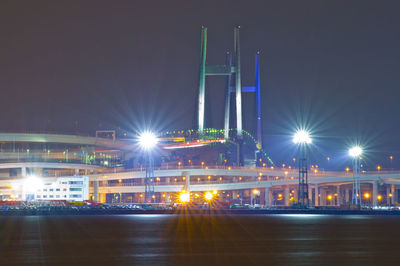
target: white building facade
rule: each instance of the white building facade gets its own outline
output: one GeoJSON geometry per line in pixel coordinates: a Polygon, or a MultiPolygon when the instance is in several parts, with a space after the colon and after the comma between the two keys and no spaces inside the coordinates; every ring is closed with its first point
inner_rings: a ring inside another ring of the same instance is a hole
{"type": "Polygon", "coordinates": [[[53,200],[80,201],[84,201],[89,199],[89,178],[85,176],[55,177],[55,178],[31,176],[23,179],[13,185],[13,189],[14,199],[26,201],[35,201],[42,200],[46,201],[53,200]]]}
{"type": "Polygon", "coordinates": [[[52,182],[45,181],[42,186],[38,188],[34,194],[34,200],[56,200],[79,201],[84,201],[89,199],[89,184],[87,176],[75,176],[73,177],[61,177],[57,178],[52,182]]]}

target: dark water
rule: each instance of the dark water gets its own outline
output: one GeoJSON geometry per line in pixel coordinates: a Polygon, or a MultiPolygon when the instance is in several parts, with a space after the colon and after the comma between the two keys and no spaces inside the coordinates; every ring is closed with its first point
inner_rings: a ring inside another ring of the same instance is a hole
{"type": "Polygon", "coordinates": [[[216,215],[132,215],[110,216],[46,216],[0,217],[0,265],[246,265],[400,265],[400,217],[311,215],[269,215],[230,216],[216,215]]]}

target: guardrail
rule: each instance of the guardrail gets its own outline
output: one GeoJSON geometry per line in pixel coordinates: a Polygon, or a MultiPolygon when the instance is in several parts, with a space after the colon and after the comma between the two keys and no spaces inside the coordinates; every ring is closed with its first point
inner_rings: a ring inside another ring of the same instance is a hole
{"type": "MultiPolygon", "coordinates": [[[[155,175],[157,175],[157,171],[167,171],[169,170],[174,171],[178,170],[182,171],[193,170],[205,170],[204,175],[212,175],[212,170],[224,170],[229,173],[229,171],[253,171],[255,177],[259,176],[265,181],[265,177],[269,177],[268,181],[277,180],[289,180],[298,179],[298,169],[292,169],[276,167],[243,167],[219,165],[189,165],[181,166],[174,164],[176,165],[165,165],[162,167],[155,167],[155,175]]],[[[73,175],[90,175],[94,174],[98,175],[117,174],[121,174],[135,172],[145,172],[145,168],[143,167],[127,169],[121,167],[115,168],[104,168],[96,170],[93,172],[83,171],[73,175]]],[[[315,171],[311,171],[316,169],[311,169],[309,173],[309,178],[322,177],[348,177],[352,176],[352,172],[340,171],[326,171],[323,169],[318,169],[315,171]]],[[[100,166],[105,166],[101,164],[85,163],[80,160],[70,160],[62,162],[59,160],[44,160],[42,161],[34,161],[38,163],[59,163],[78,164],[100,166]]],[[[370,171],[361,173],[360,177],[374,175],[394,175],[398,174],[400,177],[400,171],[394,170],[388,171],[370,171]]],[[[48,174],[43,176],[50,177],[71,176],[71,173],[60,172],[55,174],[48,174]]],[[[22,163],[26,161],[19,161],[18,163],[22,163]]],[[[240,176],[240,174],[235,174],[235,176],[240,176]]],[[[31,160],[29,163],[33,163],[31,160]]]]}
{"type": "MultiPolygon", "coordinates": [[[[167,165],[160,167],[155,167],[154,169],[155,171],[166,170],[198,170],[202,169],[207,170],[243,170],[259,172],[282,172],[283,175],[287,176],[291,176],[298,177],[298,169],[292,169],[276,167],[256,167],[234,166],[212,165],[190,165],[180,166],[175,164],[173,165],[167,165]]],[[[319,168],[309,169],[308,175],[309,177],[334,176],[353,176],[352,172],[342,171],[327,171],[324,169],[319,168]]],[[[115,170],[114,168],[110,168],[102,170],[101,173],[113,173],[136,172],[140,172],[145,171],[145,167],[140,167],[136,168],[115,170]]],[[[377,175],[400,174],[400,170],[389,170],[385,171],[365,171],[359,174],[361,176],[377,175]]]]}

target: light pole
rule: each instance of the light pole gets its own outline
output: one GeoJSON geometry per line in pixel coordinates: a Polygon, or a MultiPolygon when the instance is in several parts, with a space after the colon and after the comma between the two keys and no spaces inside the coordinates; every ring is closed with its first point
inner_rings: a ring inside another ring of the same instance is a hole
{"type": "Polygon", "coordinates": [[[360,157],[362,153],[362,148],[358,146],[355,146],[350,149],[349,150],[349,154],[353,159],[353,183],[352,200],[352,204],[357,205],[361,205],[361,201],[360,182],[360,157]]]}
{"type": "Polygon", "coordinates": [[[298,198],[298,202],[302,208],[306,208],[309,206],[308,185],[308,176],[307,153],[307,145],[312,142],[311,138],[308,132],[304,130],[300,130],[295,133],[293,140],[294,143],[299,145],[299,161],[298,159],[299,167],[299,175],[298,198]]]}
{"type": "Polygon", "coordinates": [[[156,145],[158,143],[158,139],[154,133],[150,132],[143,132],[139,137],[139,143],[141,147],[145,152],[145,203],[151,203],[153,198],[154,190],[154,180],[153,182],[154,174],[154,164],[152,154],[152,150],[156,145]]]}

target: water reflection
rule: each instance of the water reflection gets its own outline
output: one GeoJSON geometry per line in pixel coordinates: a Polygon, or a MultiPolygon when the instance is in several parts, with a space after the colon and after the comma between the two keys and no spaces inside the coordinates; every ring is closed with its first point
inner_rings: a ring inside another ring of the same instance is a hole
{"type": "Polygon", "coordinates": [[[251,215],[227,216],[220,213],[212,213],[205,215],[199,215],[190,211],[181,210],[180,214],[170,215],[131,215],[109,216],[70,216],[0,217],[0,265],[40,264],[49,265],[101,265],[110,264],[133,265],[310,265],[356,264],[371,265],[378,263],[396,264],[400,256],[396,250],[400,232],[399,225],[400,217],[385,217],[353,215],[349,216],[329,215],[251,215]]]}
{"type": "Polygon", "coordinates": [[[285,217],[298,218],[304,219],[311,218],[319,218],[317,219],[330,218],[328,217],[332,215],[328,215],[312,214],[278,214],[275,216],[281,216],[285,217]]]}

